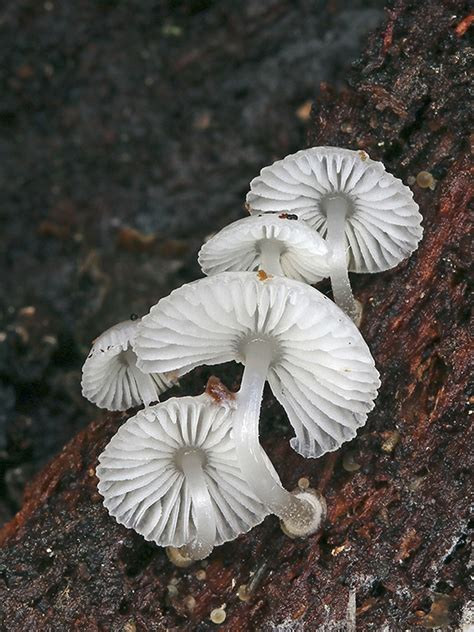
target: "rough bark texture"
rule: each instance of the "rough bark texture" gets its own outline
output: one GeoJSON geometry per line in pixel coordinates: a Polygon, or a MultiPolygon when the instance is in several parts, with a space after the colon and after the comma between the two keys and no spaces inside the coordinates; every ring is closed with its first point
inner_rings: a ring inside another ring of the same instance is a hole
{"type": "MultiPolygon", "coordinates": [[[[411,183],[424,218],[425,236],[416,254],[392,272],[354,277],[355,294],[366,306],[361,330],[371,348],[383,380],[375,410],[357,438],[337,452],[312,462],[292,453],[287,441],[291,434],[282,411],[266,393],[262,425],[263,443],[289,489],[303,476],[326,495],[329,513],[323,532],[306,540],[291,540],[283,535],[276,519],[270,518],[246,536],[215,550],[206,564],[180,570],[170,564],[164,552],[116,524],[101,506],[94,471],[98,455],[126,415],[104,415],[78,435],[29,487],[24,507],[0,534],[0,621],[8,630],[210,630],[216,626],[208,620],[212,609],[227,604],[223,630],[383,630],[457,629],[468,599],[469,517],[472,430],[467,417],[468,348],[467,269],[469,260],[467,207],[470,199],[467,92],[468,70],[468,3],[402,0],[391,7],[385,27],[371,37],[367,51],[353,72],[351,88],[340,94],[325,86],[314,108],[310,143],[360,148],[383,160],[391,172],[411,183]],[[239,600],[237,588],[253,579],[253,593],[249,601],[239,600]],[[428,171],[434,178],[433,188],[423,188],[421,172],[428,171]]],[[[178,393],[199,392],[210,372],[203,369],[184,380],[178,393]]],[[[230,386],[236,386],[238,375],[233,366],[214,371],[230,386]]]]}

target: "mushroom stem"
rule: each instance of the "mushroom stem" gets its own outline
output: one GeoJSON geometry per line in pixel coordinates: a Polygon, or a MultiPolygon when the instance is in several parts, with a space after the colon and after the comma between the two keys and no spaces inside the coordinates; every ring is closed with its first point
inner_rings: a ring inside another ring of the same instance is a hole
{"type": "Polygon", "coordinates": [[[241,387],[237,395],[237,408],[234,419],[234,436],[237,454],[242,472],[250,487],[264,505],[282,520],[290,531],[300,536],[309,535],[319,528],[324,511],[320,503],[300,498],[284,489],[274,477],[265,454],[259,442],[259,417],[264,386],[274,350],[270,341],[256,340],[248,343],[245,353],[245,367],[241,387]]]}
{"type": "Polygon", "coordinates": [[[345,229],[346,217],[349,207],[347,202],[344,197],[335,195],[324,200],[324,210],[326,211],[327,225],[327,233],[326,237],[330,253],[329,261],[332,290],[335,303],[355,322],[357,323],[360,318],[360,313],[353,295],[348,274],[347,262],[345,229]]]}
{"type": "Polygon", "coordinates": [[[281,243],[276,240],[270,239],[263,239],[260,243],[260,264],[259,268],[269,274],[276,276],[285,276],[280,264],[281,248],[281,243]]]}
{"type": "Polygon", "coordinates": [[[204,559],[212,552],[215,540],[216,527],[215,520],[215,514],[205,478],[203,468],[203,455],[197,450],[190,449],[183,454],[181,458],[181,467],[183,472],[190,492],[192,503],[192,510],[195,515],[196,533],[196,537],[194,541],[187,545],[187,552],[194,560],[204,559]]]}

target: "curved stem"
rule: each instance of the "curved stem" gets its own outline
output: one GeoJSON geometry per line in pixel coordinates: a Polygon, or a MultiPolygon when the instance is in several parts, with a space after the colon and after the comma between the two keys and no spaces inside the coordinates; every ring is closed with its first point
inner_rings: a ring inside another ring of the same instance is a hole
{"type": "Polygon", "coordinates": [[[331,282],[334,301],[353,321],[357,321],[359,316],[357,307],[350,284],[347,265],[345,227],[346,217],[348,209],[348,202],[341,196],[335,196],[326,199],[324,203],[327,219],[327,234],[326,238],[330,252],[330,257],[329,261],[331,282]]]}
{"type": "Polygon", "coordinates": [[[284,276],[284,274],[280,264],[281,248],[281,243],[275,240],[269,239],[263,239],[260,243],[260,262],[259,269],[264,271],[268,274],[276,276],[284,276]]]}
{"type": "Polygon", "coordinates": [[[186,547],[190,556],[194,559],[203,559],[210,554],[214,546],[216,529],[215,516],[203,469],[202,455],[196,451],[191,449],[182,456],[181,465],[190,491],[196,527],[196,539],[186,547]]]}
{"type": "Polygon", "coordinates": [[[266,456],[259,442],[259,419],[263,390],[273,353],[271,342],[257,340],[248,343],[245,358],[245,367],[241,387],[237,396],[237,409],[234,415],[234,436],[237,454],[242,472],[250,487],[266,507],[283,520],[287,520],[302,526],[314,524],[314,509],[311,504],[297,497],[284,489],[274,477],[266,461],[266,456]]]}

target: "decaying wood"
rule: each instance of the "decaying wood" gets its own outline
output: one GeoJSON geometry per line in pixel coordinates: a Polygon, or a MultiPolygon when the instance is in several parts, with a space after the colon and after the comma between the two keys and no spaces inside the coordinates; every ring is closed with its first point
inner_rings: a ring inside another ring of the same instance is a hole
{"type": "MultiPolygon", "coordinates": [[[[323,532],[306,540],[291,540],[284,536],[273,517],[239,540],[216,549],[207,562],[187,569],[174,568],[162,550],[116,524],[103,509],[96,487],[95,467],[98,455],[126,415],[103,415],[75,438],[30,486],[23,509],[0,533],[0,622],[8,630],[209,630],[217,627],[209,619],[212,609],[223,606],[227,614],[221,630],[389,630],[456,629],[468,600],[468,532],[472,433],[467,414],[468,350],[467,271],[469,259],[467,210],[471,194],[469,144],[465,134],[468,118],[469,27],[472,21],[466,2],[402,0],[391,7],[385,27],[371,37],[366,54],[354,69],[350,88],[340,95],[325,85],[313,110],[310,143],[360,148],[384,162],[389,170],[411,184],[424,218],[425,236],[416,254],[392,272],[354,277],[355,295],[366,305],[362,328],[383,379],[376,408],[354,442],[316,461],[305,460],[292,452],[287,441],[291,434],[283,412],[266,393],[262,425],[264,445],[289,489],[303,476],[326,495],[329,513],[323,532]]],[[[200,369],[180,387],[183,394],[203,388],[208,374],[200,369]]],[[[234,374],[226,366],[216,374],[229,386],[233,386],[234,374]]]]}

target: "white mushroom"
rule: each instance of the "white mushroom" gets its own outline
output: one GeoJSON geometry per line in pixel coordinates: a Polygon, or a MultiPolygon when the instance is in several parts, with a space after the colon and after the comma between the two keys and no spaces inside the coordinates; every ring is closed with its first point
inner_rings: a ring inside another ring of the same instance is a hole
{"type": "Polygon", "coordinates": [[[328,249],[324,239],[305,223],[286,213],[248,217],[234,222],[226,227],[204,244],[199,253],[199,262],[204,273],[210,275],[226,271],[250,271],[262,269],[267,273],[284,276],[312,284],[316,283],[328,275],[328,249]]]}
{"type": "Polygon", "coordinates": [[[201,559],[207,556],[215,545],[234,539],[262,521],[268,513],[246,484],[239,467],[232,433],[231,408],[213,403],[212,399],[205,394],[198,397],[171,398],[165,402],[141,411],[122,426],[99,457],[100,464],[97,469],[100,492],[104,498],[104,505],[119,523],[135,530],[147,539],[161,546],[180,547],[186,546],[186,552],[193,559],[201,559]]]}
{"type": "Polygon", "coordinates": [[[109,410],[125,410],[143,403],[146,405],[159,400],[159,395],[172,385],[172,380],[167,376],[155,373],[145,374],[136,365],[136,356],[132,348],[132,343],[137,333],[140,319],[123,321],[105,331],[95,340],[82,369],[82,395],[101,408],[105,408],[109,410]]]}
{"type": "Polygon", "coordinates": [[[313,147],[288,156],[262,169],[260,175],[252,180],[247,198],[248,207],[251,213],[287,211],[306,221],[327,240],[330,253],[329,269],[335,302],[357,321],[357,307],[353,297],[347,270],[354,272],[377,272],[386,270],[395,266],[415,250],[422,236],[421,217],[410,189],[397,178],[386,172],[383,163],[371,160],[365,152],[329,147],[313,147]]]}
{"type": "Polygon", "coordinates": [[[258,422],[264,382],[268,380],[274,394],[285,409],[297,435],[290,444],[305,457],[315,457],[339,447],[343,442],[353,438],[373,407],[379,382],[372,357],[358,330],[337,306],[311,286],[281,277],[268,278],[262,273],[229,273],[203,279],[181,287],[159,302],[143,320],[135,345],[139,366],[145,371],[175,371],[181,375],[202,364],[212,365],[235,360],[245,365],[241,388],[237,396],[237,410],[234,416],[235,440],[240,464],[249,484],[266,506],[288,523],[295,523],[295,531],[314,530],[316,512],[321,519],[322,507],[309,506],[310,498],[301,501],[276,484],[263,458],[259,440],[258,422]]]}

